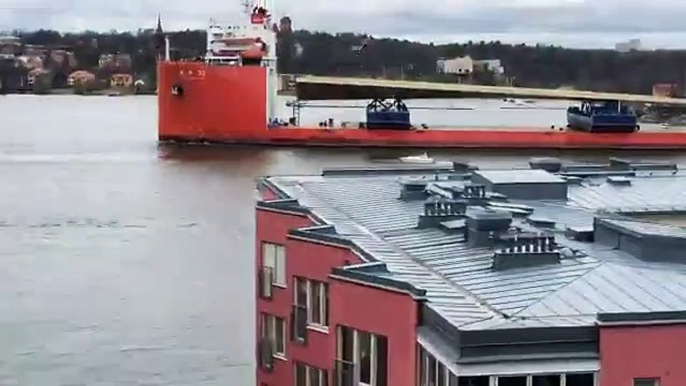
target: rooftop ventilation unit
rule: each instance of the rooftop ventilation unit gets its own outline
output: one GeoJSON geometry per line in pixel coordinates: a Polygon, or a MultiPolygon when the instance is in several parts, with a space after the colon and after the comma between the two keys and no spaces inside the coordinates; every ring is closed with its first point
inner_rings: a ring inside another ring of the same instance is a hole
{"type": "Polygon", "coordinates": [[[433,182],[429,184],[426,189],[429,194],[433,196],[452,200],[460,198],[462,192],[462,188],[458,186],[455,186],[455,182],[443,181],[438,182],[433,182]]]}
{"type": "Polygon", "coordinates": [[[453,161],[453,169],[455,173],[464,174],[466,174],[479,169],[478,167],[465,162],[455,161],[453,161]]]}
{"type": "Polygon", "coordinates": [[[466,185],[461,193],[461,197],[469,202],[470,205],[475,205],[477,206],[486,204],[487,200],[487,195],[485,186],[481,184],[476,184],[472,183],[471,185],[466,185]]]}
{"type": "Polygon", "coordinates": [[[483,247],[492,246],[497,238],[502,234],[509,231],[512,220],[512,214],[508,212],[504,211],[489,209],[472,209],[467,215],[467,227],[465,231],[465,237],[470,246],[479,247],[483,247]]]}
{"type": "Polygon", "coordinates": [[[538,227],[545,228],[555,228],[556,224],[555,220],[542,217],[537,217],[533,216],[528,218],[528,222],[533,225],[538,227]]]}
{"type": "Polygon", "coordinates": [[[417,200],[421,200],[426,199],[428,194],[426,190],[428,182],[425,178],[405,178],[400,180],[401,190],[400,199],[408,201],[417,200]]]}
{"type": "Polygon", "coordinates": [[[608,166],[601,164],[568,164],[562,166],[560,172],[565,173],[573,174],[580,173],[582,174],[587,173],[593,173],[604,172],[608,171],[608,166]]]}
{"type": "Polygon", "coordinates": [[[625,171],[667,171],[674,172],[678,171],[678,165],[674,163],[641,162],[633,162],[629,160],[617,158],[610,158],[610,169],[614,170],[625,171]]]}
{"type": "Polygon", "coordinates": [[[424,213],[419,218],[418,227],[421,229],[434,227],[438,227],[442,223],[458,219],[463,218],[466,212],[467,204],[466,202],[459,200],[454,200],[442,198],[432,199],[424,204],[424,213]]]}
{"type": "Polygon", "coordinates": [[[506,247],[495,252],[493,259],[493,268],[497,270],[503,270],[556,264],[560,262],[560,253],[555,242],[554,236],[550,235],[515,235],[501,238],[501,242],[506,243],[506,247]]]}
{"type": "Polygon", "coordinates": [[[561,169],[563,164],[561,160],[557,158],[533,158],[529,160],[530,168],[534,170],[543,170],[550,173],[558,173],[561,169]]]}
{"type": "Polygon", "coordinates": [[[619,176],[610,176],[608,177],[607,178],[607,182],[612,185],[619,186],[631,186],[632,182],[630,178],[619,176]]]}
{"type": "Polygon", "coordinates": [[[685,262],[684,253],[686,249],[686,229],[677,226],[618,218],[600,218],[596,217],[594,221],[594,237],[596,242],[630,254],[638,258],[646,261],[677,262],[681,263],[685,262]]]}
{"type": "Polygon", "coordinates": [[[572,226],[566,228],[565,232],[565,236],[569,239],[582,242],[594,242],[594,229],[592,226],[588,227],[580,226],[572,226]]]}
{"type": "Polygon", "coordinates": [[[506,171],[498,170],[490,170],[474,172],[472,181],[476,183],[485,185],[487,190],[503,194],[511,199],[532,200],[550,199],[551,200],[567,200],[567,181],[558,176],[542,170],[510,170],[506,171]]]}
{"type": "Polygon", "coordinates": [[[512,204],[505,202],[489,202],[488,206],[493,209],[495,209],[510,212],[513,216],[526,217],[532,215],[535,211],[533,207],[525,205],[512,204]]]}
{"type": "Polygon", "coordinates": [[[465,186],[462,194],[463,198],[472,199],[486,199],[486,191],[485,186],[481,185],[473,184],[465,186]]]}

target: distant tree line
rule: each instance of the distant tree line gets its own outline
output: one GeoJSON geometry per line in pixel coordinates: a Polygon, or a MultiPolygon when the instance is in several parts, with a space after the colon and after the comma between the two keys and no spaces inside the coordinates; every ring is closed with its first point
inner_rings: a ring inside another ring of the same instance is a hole
{"type": "MultiPolygon", "coordinates": [[[[468,55],[475,59],[500,59],[506,70],[506,75],[516,86],[553,88],[564,87],[598,91],[650,93],[655,83],[675,83],[682,87],[686,84],[686,51],[648,51],[621,53],[610,50],[583,50],[549,46],[510,45],[499,42],[471,42],[442,45],[426,44],[394,39],[375,39],[369,36],[347,33],[333,35],[328,33],[290,30],[290,19],[284,18],[278,34],[277,54],[279,58],[279,73],[380,77],[431,80],[449,80],[438,75],[436,63],[439,58],[450,58],[468,55]]],[[[73,51],[79,63],[79,69],[90,70],[98,66],[100,54],[117,53],[129,53],[132,57],[134,71],[154,75],[156,59],[160,48],[155,46],[152,29],[134,33],[125,32],[62,34],[54,31],[20,32],[23,43],[58,47],[73,51]]],[[[173,57],[192,59],[204,55],[206,43],[205,31],[188,30],[170,33],[173,57]]],[[[474,83],[489,83],[492,79],[476,77],[474,83]]]]}

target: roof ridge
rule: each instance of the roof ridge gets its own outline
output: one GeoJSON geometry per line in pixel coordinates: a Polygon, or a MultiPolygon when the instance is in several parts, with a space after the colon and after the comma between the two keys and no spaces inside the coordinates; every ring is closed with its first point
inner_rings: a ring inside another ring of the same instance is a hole
{"type": "MultiPolygon", "coordinates": [[[[592,258],[597,262],[597,266],[580,275],[572,280],[553,291],[511,315],[511,317],[515,317],[525,311],[531,308],[536,305],[540,304],[551,296],[565,289],[573,284],[578,281],[586,277],[597,270],[601,267],[609,263],[609,262],[602,261],[592,258]]],[[[537,316],[533,318],[538,318],[537,316]]]]}

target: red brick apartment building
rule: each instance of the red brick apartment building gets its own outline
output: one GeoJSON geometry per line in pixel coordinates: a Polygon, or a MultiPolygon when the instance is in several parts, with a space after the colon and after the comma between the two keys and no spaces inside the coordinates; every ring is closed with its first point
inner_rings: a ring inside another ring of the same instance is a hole
{"type": "Polygon", "coordinates": [[[612,159],[608,165],[572,165],[549,159],[532,161],[528,170],[484,170],[458,163],[419,168],[413,167],[328,170],[317,176],[267,177],[259,182],[261,197],[256,206],[257,386],[686,386],[686,244],[686,193],[686,176],[673,165],[612,159]]]}

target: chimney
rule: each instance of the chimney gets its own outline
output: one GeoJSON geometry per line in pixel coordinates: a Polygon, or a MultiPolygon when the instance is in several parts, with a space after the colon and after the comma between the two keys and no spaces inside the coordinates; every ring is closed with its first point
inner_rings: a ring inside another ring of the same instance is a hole
{"type": "Polygon", "coordinates": [[[553,235],[551,234],[519,234],[517,235],[509,235],[499,240],[506,245],[503,249],[499,249],[494,254],[492,268],[498,270],[502,270],[556,264],[560,262],[560,254],[553,235]]]}
{"type": "Polygon", "coordinates": [[[486,204],[487,200],[486,195],[486,189],[485,185],[472,183],[471,185],[466,185],[463,190],[461,194],[462,198],[468,201],[470,205],[474,205],[478,206],[486,204]]]}
{"type": "Polygon", "coordinates": [[[444,198],[437,198],[435,197],[424,203],[424,213],[419,218],[418,228],[422,229],[434,227],[438,227],[443,222],[459,219],[464,217],[465,213],[466,213],[467,203],[461,200],[455,200],[444,198]]]}
{"type": "Polygon", "coordinates": [[[420,200],[424,200],[428,196],[427,187],[428,183],[426,179],[422,178],[404,178],[399,181],[401,185],[401,190],[400,199],[407,201],[420,200]]]}

